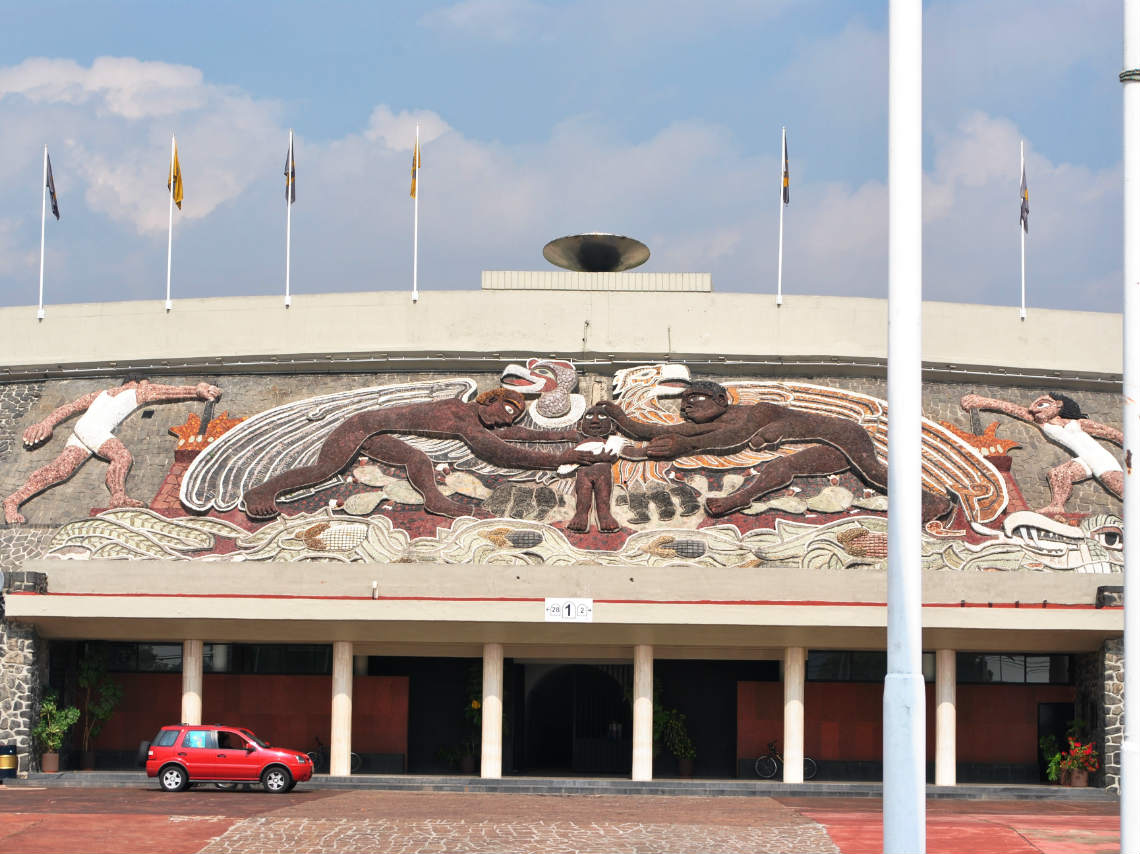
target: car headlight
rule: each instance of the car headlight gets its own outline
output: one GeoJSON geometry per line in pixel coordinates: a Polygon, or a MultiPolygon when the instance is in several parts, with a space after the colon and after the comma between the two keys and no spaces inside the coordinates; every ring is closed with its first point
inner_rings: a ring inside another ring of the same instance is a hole
{"type": "Polygon", "coordinates": [[[297,764],[307,764],[308,761],[307,757],[299,755],[295,757],[297,764]]]}

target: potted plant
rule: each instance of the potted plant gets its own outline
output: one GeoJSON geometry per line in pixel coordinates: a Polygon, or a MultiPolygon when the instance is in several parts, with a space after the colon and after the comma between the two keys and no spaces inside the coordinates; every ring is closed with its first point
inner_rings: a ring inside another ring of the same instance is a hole
{"type": "Polygon", "coordinates": [[[659,725],[655,714],[655,729],[658,729],[660,739],[678,761],[678,774],[682,777],[691,777],[693,773],[693,761],[696,755],[695,747],[687,730],[686,716],[675,709],[667,709],[661,708],[660,713],[661,719],[659,725]]]}
{"type": "Polygon", "coordinates": [[[1063,753],[1059,761],[1059,767],[1062,772],[1068,772],[1070,780],[1069,785],[1076,787],[1083,787],[1088,785],[1088,776],[1090,772],[1095,772],[1099,767],[1098,755],[1093,742],[1081,742],[1069,736],[1069,750],[1063,753]]]}
{"type": "Polygon", "coordinates": [[[81,725],[82,769],[93,770],[95,766],[93,744],[103,725],[110,717],[121,700],[123,692],[121,686],[109,678],[107,662],[108,652],[105,645],[88,644],[85,654],[79,662],[77,679],[81,697],[82,720],[81,725]]]}
{"type": "Polygon", "coordinates": [[[41,750],[40,767],[46,773],[54,773],[59,771],[59,751],[66,733],[77,721],[80,714],[78,708],[72,706],[62,707],[58,706],[58,698],[53,692],[49,692],[41,700],[37,722],[32,731],[34,737],[41,750]]]}

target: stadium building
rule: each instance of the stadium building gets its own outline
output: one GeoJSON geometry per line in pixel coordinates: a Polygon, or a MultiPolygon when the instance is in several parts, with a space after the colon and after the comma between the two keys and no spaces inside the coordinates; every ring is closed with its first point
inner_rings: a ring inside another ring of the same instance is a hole
{"type": "MultiPolygon", "coordinates": [[[[780,774],[799,783],[801,754],[815,759],[820,780],[880,780],[886,633],[886,301],[713,292],[708,275],[565,272],[484,272],[481,290],[293,296],[178,300],[170,313],[157,301],[50,307],[41,323],[30,309],[0,309],[0,495],[5,498],[0,557],[4,578],[0,743],[17,745],[20,772],[39,767],[31,730],[46,691],[82,708],[82,669],[103,662],[123,696],[86,748],[99,768],[134,767],[136,745],[169,722],[230,722],[302,751],[328,746],[332,772],[393,773],[748,778],[771,741],[791,760],[780,774]]],[[[927,303],[924,316],[923,535],[923,627],[930,779],[942,783],[1043,781],[1039,738],[1083,729],[1106,758],[1094,784],[1117,786],[1122,668],[1119,315],[994,307],[927,303]]],[[[84,747],[78,727],[64,745],[63,767],[80,767],[84,747]]]]}

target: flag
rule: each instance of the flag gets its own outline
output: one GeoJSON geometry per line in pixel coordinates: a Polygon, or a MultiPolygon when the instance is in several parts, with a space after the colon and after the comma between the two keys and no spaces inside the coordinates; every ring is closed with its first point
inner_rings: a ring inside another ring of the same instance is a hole
{"type": "Polygon", "coordinates": [[[56,219],[60,220],[60,214],[50,159],[50,156],[45,153],[46,159],[46,186],[50,199],[52,212],[56,219]]]}
{"type": "Polygon", "coordinates": [[[790,177],[786,138],[785,135],[784,142],[784,158],[782,178],[783,196],[783,204],[788,205],[790,196],[789,191],[789,179],[790,177]]]}
{"type": "Polygon", "coordinates": [[[421,166],[418,139],[414,148],[411,172],[411,182],[410,197],[416,198],[418,172],[421,166]]]}
{"type": "Polygon", "coordinates": [[[181,211],[183,196],[183,182],[177,150],[176,141],[173,145],[173,154],[170,172],[168,176],[168,190],[172,192],[174,202],[181,211]]]}
{"type": "Polygon", "coordinates": [[[295,202],[295,163],[292,138],[291,136],[286,158],[284,174],[286,178],[286,194],[287,202],[291,204],[295,202]]]}
{"type": "Polygon", "coordinates": [[[1020,224],[1025,233],[1028,234],[1029,204],[1029,197],[1025,169],[1023,164],[1020,187],[1020,224]]]}

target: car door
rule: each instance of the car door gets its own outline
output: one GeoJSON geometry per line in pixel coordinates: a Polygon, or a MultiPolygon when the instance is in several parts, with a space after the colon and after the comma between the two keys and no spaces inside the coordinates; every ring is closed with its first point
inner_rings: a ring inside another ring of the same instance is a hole
{"type": "Polygon", "coordinates": [[[244,735],[234,729],[222,728],[217,731],[218,750],[217,751],[218,761],[227,779],[236,780],[255,780],[259,778],[260,764],[256,749],[250,750],[253,746],[244,735]]]}
{"type": "Polygon", "coordinates": [[[219,763],[216,731],[207,729],[192,729],[185,732],[181,743],[176,751],[176,755],[184,761],[191,781],[202,779],[216,779],[219,773],[219,763]]]}

